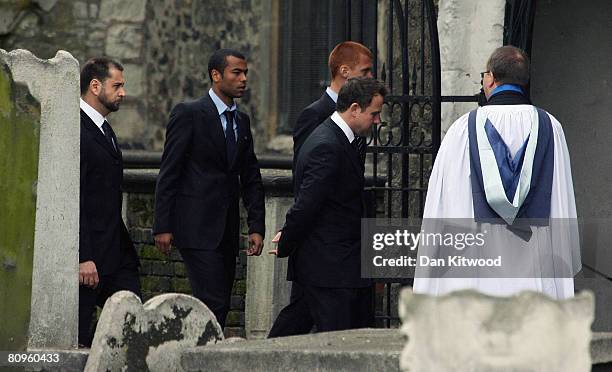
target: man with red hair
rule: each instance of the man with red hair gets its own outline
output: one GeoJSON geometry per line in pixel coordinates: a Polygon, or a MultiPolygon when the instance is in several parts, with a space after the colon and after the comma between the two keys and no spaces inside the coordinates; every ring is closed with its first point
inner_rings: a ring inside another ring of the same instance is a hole
{"type": "Polygon", "coordinates": [[[337,45],[332,51],[329,57],[329,66],[331,74],[331,84],[319,99],[308,106],[300,113],[293,130],[294,150],[294,164],[301,146],[315,128],[329,117],[335,111],[336,103],[339,91],[348,79],[356,77],[373,77],[373,54],[368,48],[359,43],[351,41],[346,41],[337,45]]]}

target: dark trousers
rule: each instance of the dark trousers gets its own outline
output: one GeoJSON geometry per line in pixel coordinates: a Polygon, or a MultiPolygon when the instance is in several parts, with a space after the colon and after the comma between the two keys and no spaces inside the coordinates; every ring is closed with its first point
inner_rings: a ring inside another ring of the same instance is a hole
{"type": "Polygon", "coordinates": [[[236,253],[235,249],[226,247],[223,243],[214,250],[179,249],[186,267],[190,282],[193,296],[197,298],[205,304],[214,314],[222,328],[224,328],[227,314],[230,306],[231,292],[233,285],[235,275],[236,259],[236,253]]]}
{"type": "Polygon", "coordinates": [[[118,270],[113,274],[100,277],[99,285],[94,289],[84,285],[79,286],[79,326],[78,341],[80,345],[90,347],[93,339],[93,333],[91,328],[92,322],[92,317],[96,306],[103,307],[107,299],[115,293],[122,290],[128,290],[134,293],[139,297],[142,297],[141,293],[138,263],[124,256],[124,261],[118,270]]]}
{"type": "Polygon", "coordinates": [[[268,335],[268,338],[281,337],[304,334],[310,333],[314,324],[306,299],[304,290],[300,284],[296,282],[292,282],[290,299],[290,303],[280,311],[268,335]]]}
{"type": "Polygon", "coordinates": [[[268,337],[276,337],[308,333],[314,324],[317,332],[323,332],[372,327],[374,323],[372,304],[372,288],[334,288],[310,286],[293,282],[293,286],[297,285],[295,294],[292,286],[292,299],[289,305],[282,310],[274,324],[268,337]]]}
{"type": "Polygon", "coordinates": [[[333,288],[317,287],[306,285],[302,285],[305,298],[318,333],[323,332],[371,327],[374,319],[372,305],[372,287],[360,288],[333,288]]]}

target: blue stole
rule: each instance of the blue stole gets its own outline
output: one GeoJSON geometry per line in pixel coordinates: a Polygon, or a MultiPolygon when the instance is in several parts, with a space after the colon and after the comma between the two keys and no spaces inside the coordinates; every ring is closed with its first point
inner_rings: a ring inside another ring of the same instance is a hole
{"type": "Polygon", "coordinates": [[[500,92],[505,91],[514,91],[520,93],[524,95],[523,89],[518,85],[512,84],[503,84],[503,85],[496,87],[491,93],[491,97],[500,92]]]}
{"type": "Polygon", "coordinates": [[[480,136],[477,121],[477,110],[470,112],[468,119],[468,127],[472,194],[473,198],[474,216],[476,220],[503,219],[505,223],[512,225],[515,218],[548,219],[550,215],[551,196],[554,165],[554,140],[550,118],[545,111],[534,107],[537,113],[537,120],[534,116],[531,134],[513,158],[506,145],[490,121],[483,116],[480,121],[484,120],[484,126],[480,122],[480,136]],[[492,151],[499,176],[495,175],[497,180],[503,187],[503,192],[492,198],[491,179],[483,180],[483,164],[490,167],[485,157],[481,158],[478,141],[483,138],[485,132],[488,143],[482,144],[492,151]],[[499,197],[507,199],[500,202],[499,197]]]}

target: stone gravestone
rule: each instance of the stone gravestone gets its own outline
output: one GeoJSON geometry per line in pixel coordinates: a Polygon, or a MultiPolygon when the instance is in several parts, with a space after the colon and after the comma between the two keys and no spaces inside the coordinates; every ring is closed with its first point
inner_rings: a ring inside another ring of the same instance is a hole
{"type": "Polygon", "coordinates": [[[223,332],[213,313],[201,302],[192,296],[181,294],[166,294],[154,297],[143,305],[136,295],[128,291],[120,291],[111,296],[106,302],[98,322],[89,357],[85,368],[85,372],[102,371],[174,371],[181,370],[179,363],[182,349],[205,345],[223,340],[223,332]]]}
{"type": "Polygon", "coordinates": [[[42,61],[26,50],[16,50],[8,53],[0,48],[0,198],[0,320],[0,350],[17,350],[43,348],[68,348],[76,346],[78,307],[78,250],[79,194],[79,122],[78,116],[79,78],[78,62],[67,52],[59,51],[53,59],[42,61]]]}
{"type": "Polygon", "coordinates": [[[460,291],[438,297],[414,293],[408,288],[402,291],[400,302],[400,315],[403,321],[402,332],[408,336],[408,341],[402,353],[400,365],[403,371],[417,372],[432,371],[452,371],[479,372],[492,371],[515,372],[550,372],[567,371],[578,372],[591,370],[590,344],[591,338],[590,327],[594,317],[594,298],[590,292],[582,292],[572,299],[557,301],[537,292],[523,292],[513,297],[492,297],[473,291],[460,291]]]}

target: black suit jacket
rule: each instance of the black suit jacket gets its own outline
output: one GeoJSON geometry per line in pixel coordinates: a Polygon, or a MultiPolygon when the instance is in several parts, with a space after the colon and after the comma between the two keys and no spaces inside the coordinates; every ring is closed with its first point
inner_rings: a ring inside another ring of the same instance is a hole
{"type": "Polygon", "coordinates": [[[315,128],[332,115],[336,108],[336,104],[325,91],[319,99],[308,106],[300,113],[293,129],[294,153],[293,166],[295,171],[295,166],[300,148],[308,137],[314,130],[315,128]]]}
{"type": "Polygon", "coordinates": [[[360,268],[360,237],[362,210],[362,192],[364,185],[364,176],[358,153],[351,145],[342,130],[329,118],[316,128],[304,143],[299,153],[294,174],[296,191],[295,202],[288,212],[278,247],[279,257],[289,256],[288,280],[319,287],[355,288],[369,286],[371,281],[361,279],[360,268]]]}
{"type": "Polygon", "coordinates": [[[121,216],[123,168],[122,157],[120,150],[115,151],[112,145],[107,141],[102,132],[85,112],[81,110],[80,158],[80,228],[79,261],[83,262],[93,260],[100,275],[108,275],[114,273],[122,263],[122,250],[129,250],[128,258],[136,265],[138,264],[137,256],[133,245],[121,216]]]}
{"type": "Polygon", "coordinates": [[[166,133],[166,140],[156,188],[154,233],[173,232],[174,242],[179,248],[200,249],[216,249],[226,231],[233,237],[233,249],[238,250],[239,219],[238,212],[239,197],[242,197],[248,213],[247,220],[250,232],[264,234],[264,191],[259,167],[254,151],[249,116],[239,111],[235,116],[238,128],[237,154],[233,162],[227,159],[224,132],[217,109],[208,93],[205,96],[196,101],[180,103],[172,110],[166,133]]]}

